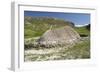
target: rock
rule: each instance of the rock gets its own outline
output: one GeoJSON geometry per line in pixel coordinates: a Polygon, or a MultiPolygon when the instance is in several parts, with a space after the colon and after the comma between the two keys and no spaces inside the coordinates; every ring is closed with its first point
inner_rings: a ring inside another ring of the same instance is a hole
{"type": "Polygon", "coordinates": [[[64,27],[52,29],[46,31],[37,41],[40,46],[47,47],[54,47],[60,45],[60,46],[63,45],[71,45],[76,43],[80,38],[80,36],[72,27],[68,26],[64,26],[64,27]]]}

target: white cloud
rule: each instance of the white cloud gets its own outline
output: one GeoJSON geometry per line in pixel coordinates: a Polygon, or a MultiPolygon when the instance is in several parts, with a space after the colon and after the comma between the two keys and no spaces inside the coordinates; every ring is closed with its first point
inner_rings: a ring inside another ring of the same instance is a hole
{"type": "Polygon", "coordinates": [[[83,27],[88,25],[90,24],[85,24],[81,25],[77,24],[79,25],[75,25],[75,27],[83,27]]]}

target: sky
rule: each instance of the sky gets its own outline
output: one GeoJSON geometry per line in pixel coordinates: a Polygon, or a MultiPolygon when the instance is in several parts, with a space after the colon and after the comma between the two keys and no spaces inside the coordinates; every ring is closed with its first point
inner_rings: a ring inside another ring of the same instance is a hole
{"type": "Polygon", "coordinates": [[[43,17],[41,16],[46,17],[51,17],[58,18],[62,19],[66,21],[70,21],[74,23],[75,25],[79,25],[90,24],[90,14],[82,13],[70,13],[56,12],[48,12],[34,11],[24,11],[24,16],[28,16],[39,17],[43,17]]]}

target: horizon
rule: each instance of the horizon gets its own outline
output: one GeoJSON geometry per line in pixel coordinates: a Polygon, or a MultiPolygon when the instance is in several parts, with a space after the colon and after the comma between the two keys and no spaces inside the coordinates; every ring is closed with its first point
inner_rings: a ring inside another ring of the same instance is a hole
{"type": "Polygon", "coordinates": [[[74,23],[76,25],[80,25],[91,24],[90,21],[90,14],[84,13],[71,13],[57,12],[49,12],[35,11],[24,11],[24,16],[38,17],[50,17],[60,19],[62,19],[66,21],[70,21],[74,23]]]}

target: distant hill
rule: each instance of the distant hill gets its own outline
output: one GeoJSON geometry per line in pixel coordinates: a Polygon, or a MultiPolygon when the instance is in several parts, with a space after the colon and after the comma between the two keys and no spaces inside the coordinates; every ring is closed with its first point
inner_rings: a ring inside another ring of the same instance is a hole
{"type": "Polygon", "coordinates": [[[74,28],[80,35],[81,36],[86,36],[90,35],[90,24],[87,25],[87,24],[83,26],[82,24],[82,26],[78,25],[76,26],[73,22],[69,21],[64,21],[66,20],[51,17],[37,17],[25,16],[24,21],[24,34],[25,38],[29,38],[41,36],[43,35],[43,32],[44,34],[47,30],[52,29],[58,28],[66,26],[70,26],[74,28]]]}
{"type": "Polygon", "coordinates": [[[25,38],[37,37],[40,36],[45,32],[50,29],[53,29],[62,27],[67,25],[73,27],[74,27],[74,23],[69,21],[64,21],[63,19],[59,19],[50,17],[37,17],[25,16],[24,21],[24,27],[25,33],[24,31],[25,38]]]}

